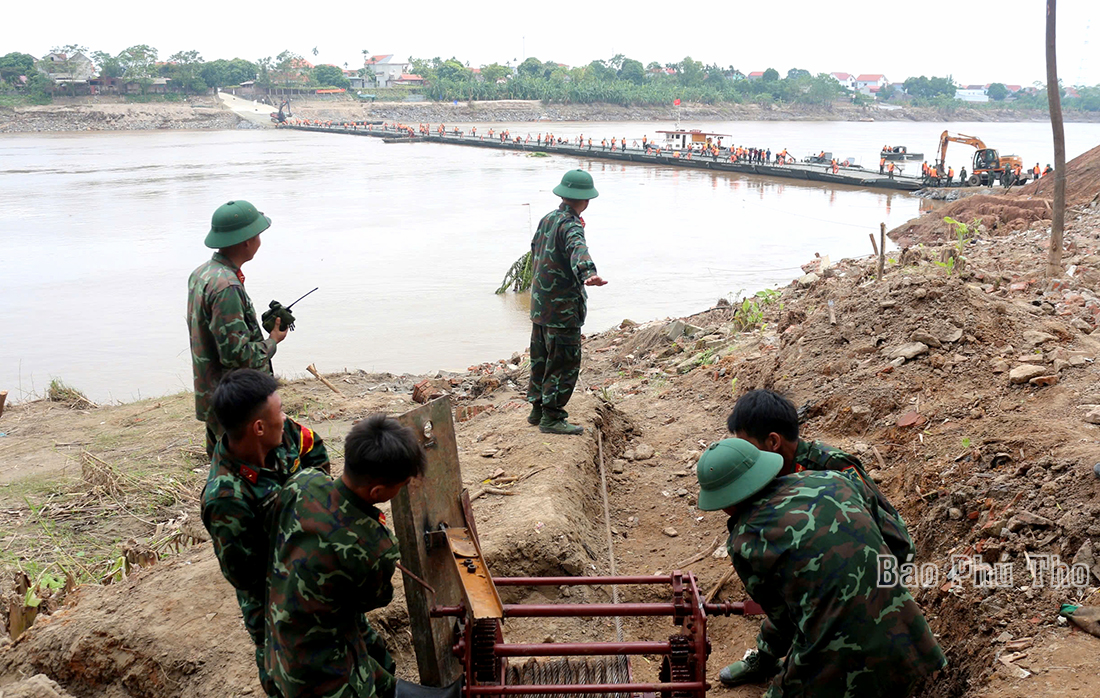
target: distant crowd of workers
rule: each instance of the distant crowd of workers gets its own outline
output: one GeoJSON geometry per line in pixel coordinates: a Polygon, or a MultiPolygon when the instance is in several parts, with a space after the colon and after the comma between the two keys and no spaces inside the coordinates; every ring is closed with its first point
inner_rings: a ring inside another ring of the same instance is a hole
{"type": "MultiPolygon", "coordinates": [[[[788,165],[798,161],[785,149],[774,154],[771,149],[739,146],[724,147],[721,138],[707,138],[705,143],[691,144],[681,149],[673,149],[666,145],[658,145],[645,135],[640,141],[633,139],[631,147],[652,156],[666,155],[678,159],[705,156],[736,163],[788,165]]],[[[568,146],[592,150],[627,151],[627,137],[604,139],[597,142],[581,134],[572,138],[564,138],[551,133],[513,137],[508,129],[488,129],[479,136],[477,126],[471,126],[468,138],[497,139],[502,143],[529,144],[533,142],[538,146],[568,146]]],[[[293,118],[277,125],[308,126],[374,131],[376,125],[365,122],[306,119],[293,118]]],[[[949,186],[955,182],[955,172],[952,166],[944,170],[942,165],[930,165],[926,160],[922,165],[922,180],[928,186],[949,186]]],[[[392,132],[410,137],[428,137],[433,131],[432,124],[422,123],[415,126],[398,122],[384,122],[377,128],[384,132],[392,132]]],[[[825,162],[826,153],[822,150],[817,157],[827,171],[838,174],[840,168],[852,166],[849,160],[825,162]]],[[[442,122],[433,129],[438,136],[463,137],[467,134],[456,126],[449,129],[442,122]]],[[[879,172],[893,178],[899,169],[882,155],[879,164],[879,172]]],[[[1030,172],[1032,179],[1038,179],[1054,171],[1049,164],[1042,170],[1037,162],[1030,172]]],[[[1022,166],[1016,163],[1009,174],[1012,182],[1025,181],[1022,166]]],[[[882,152],[905,153],[905,146],[884,146],[882,152]]],[[[964,167],[960,172],[958,183],[967,182],[967,173],[964,167]]],[[[987,183],[993,185],[991,177],[987,183]]]]}
{"type": "MultiPolygon", "coordinates": [[[[945,172],[942,164],[929,164],[926,160],[922,165],[922,179],[927,186],[951,186],[954,182],[955,172],[953,167],[948,166],[945,172]]],[[[1021,163],[1015,163],[1007,167],[1000,175],[1001,183],[1007,186],[1028,181],[1021,163]]],[[[1038,162],[1027,172],[1031,179],[1036,180],[1051,174],[1054,170],[1049,163],[1045,169],[1041,169],[1038,162]]],[[[959,184],[966,183],[968,178],[965,167],[960,170],[959,184]]],[[[992,186],[995,181],[995,177],[988,177],[982,182],[988,186],[992,186]]],[[[884,160],[880,160],[880,174],[883,170],[884,160]]],[[[891,162],[890,167],[894,167],[891,162]]]]}

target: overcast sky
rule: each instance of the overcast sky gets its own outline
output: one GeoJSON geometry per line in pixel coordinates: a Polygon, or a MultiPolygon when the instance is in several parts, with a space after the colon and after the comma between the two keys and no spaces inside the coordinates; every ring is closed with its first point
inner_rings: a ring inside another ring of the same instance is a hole
{"type": "MultiPolygon", "coordinates": [[[[362,66],[361,51],[406,57],[457,57],[473,66],[524,59],[526,55],[576,66],[619,53],[645,62],[675,62],[686,56],[748,72],[774,67],[783,75],[792,66],[818,72],[882,73],[895,82],[910,76],[953,76],[959,84],[997,82],[1026,85],[1045,79],[1044,0],[923,0],[913,2],[854,0],[831,4],[816,0],[774,0],[767,2],[696,0],[690,4],[593,0],[575,3],[476,3],[430,0],[415,2],[218,2],[199,0],[171,5],[120,0],[105,5],[85,0],[55,0],[46,7],[24,2],[7,2],[0,23],[0,54],[18,50],[41,57],[53,47],[73,43],[115,54],[133,44],[147,43],[158,49],[162,59],[177,51],[197,49],[205,59],[241,57],[253,60],[289,49],[316,63],[362,66]]],[[[1058,68],[1064,84],[1100,85],[1100,3],[1096,0],[1061,0],[1058,4],[1058,68]]]]}

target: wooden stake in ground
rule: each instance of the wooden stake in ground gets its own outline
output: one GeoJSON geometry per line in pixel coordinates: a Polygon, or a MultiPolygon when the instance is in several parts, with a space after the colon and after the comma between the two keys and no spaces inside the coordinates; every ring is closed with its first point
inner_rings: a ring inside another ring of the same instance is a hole
{"type": "Polygon", "coordinates": [[[310,364],[306,370],[325,385],[328,388],[341,397],[345,397],[343,393],[333,384],[318,372],[314,364],[310,364]]]}
{"type": "Polygon", "coordinates": [[[877,278],[882,280],[884,272],[885,250],[886,227],[884,222],[880,224],[880,240],[878,250],[878,259],[877,278]]]}
{"type": "Polygon", "coordinates": [[[1054,195],[1051,236],[1047,268],[1047,278],[1056,278],[1062,274],[1061,260],[1065,211],[1065,183],[1066,179],[1064,130],[1060,99],[1060,86],[1057,75],[1056,56],[1056,0],[1047,0],[1046,33],[1046,56],[1048,101],[1053,135],[1055,157],[1054,172],[1054,195]]]}
{"type": "Polygon", "coordinates": [[[712,589],[707,594],[705,598],[706,603],[712,603],[726,583],[733,577],[735,570],[731,567],[720,579],[712,589]]]}
{"type": "Polygon", "coordinates": [[[8,391],[0,391],[0,416],[2,416],[7,395],[8,395],[8,391]]]}

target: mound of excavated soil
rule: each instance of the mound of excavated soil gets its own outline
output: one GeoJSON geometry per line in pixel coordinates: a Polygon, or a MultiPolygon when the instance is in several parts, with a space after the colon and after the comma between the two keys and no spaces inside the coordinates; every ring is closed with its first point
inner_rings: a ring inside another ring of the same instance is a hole
{"type": "Polygon", "coordinates": [[[999,234],[1023,229],[1036,222],[1045,222],[1048,226],[1051,215],[1050,201],[1046,199],[1034,199],[1011,195],[974,195],[953,202],[900,226],[889,233],[891,238],[904,248],[918,243],[929,244],[939,244],[956,241],[955,227],[943,220],[948,217],[975,227],[980,224],[988,233],[999,234]]]}
{"type": "MultiPolygon", "coordinates": [[[[1071,206],[1092,202],[1100,193],[1100,146],[1098,146],[1068,162],[1066,168],[1066,205],[1071,206]]],[[[1046,176],[1019,189],[1021,195],[1054,199],[1054,176],[1046,176]]]]}

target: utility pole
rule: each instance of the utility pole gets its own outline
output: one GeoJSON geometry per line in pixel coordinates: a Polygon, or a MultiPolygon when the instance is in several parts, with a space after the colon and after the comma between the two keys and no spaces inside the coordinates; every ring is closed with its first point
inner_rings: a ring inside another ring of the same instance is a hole
{"type": "Polygon", "coordinates": [[[1048,102],[1053,135],[1055,160],[1054,165],[1054,196],[1051,234],[1046,277],[1055,278],[1061,275],[1063,266],[1061,262],[1065,213],[1065,181],[1066,183],[1064,128],[1060,100],[1060,93],[1056,61],[1056,0],[1046,0],[1046,57],[1048,102]]]}

